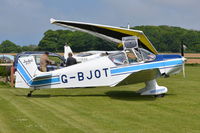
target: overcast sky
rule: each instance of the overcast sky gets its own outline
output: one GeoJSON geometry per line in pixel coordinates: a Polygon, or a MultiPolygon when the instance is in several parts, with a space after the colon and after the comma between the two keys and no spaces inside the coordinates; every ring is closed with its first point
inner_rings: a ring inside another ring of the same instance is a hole
{"type": "Polygon", "coordinates": [[[130,23],[130,26],[149,25],[164,25],[177,26],[189,29],[200,30],[200,0],[0,0],[0,43],[5,40],[9,40],[19,45],[38,44],[42,38],[45,31],[49,29],[53,29],[54,30],[63,28],[50,24],[49,19],[52,18],[63,20],[69,20],[85,22],[103,24],[114,26],[126,26],[130,23]]]}

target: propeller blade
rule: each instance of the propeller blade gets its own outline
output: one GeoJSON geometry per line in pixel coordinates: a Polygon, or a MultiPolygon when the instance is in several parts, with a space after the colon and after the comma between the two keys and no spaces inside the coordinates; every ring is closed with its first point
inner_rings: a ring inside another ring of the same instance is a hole
{"type": "Polygon", "coordinates": [[[181,56],[185,57],[184,56],[184,44],[182,40],[181,45],[181,56]]]}
{"type": "Polygon", "coordinates": [[[185,63],[182,64],[183,77],[185,78],[186,77],[185,70],[185,63]]]}
{"type": "Polygon", "coordinates": [[[183,77],[185,78],[186,77],[185,70],[185,63],[187,59],[184,57],[182,57],[183,62],[182,67],[183,77]]]}

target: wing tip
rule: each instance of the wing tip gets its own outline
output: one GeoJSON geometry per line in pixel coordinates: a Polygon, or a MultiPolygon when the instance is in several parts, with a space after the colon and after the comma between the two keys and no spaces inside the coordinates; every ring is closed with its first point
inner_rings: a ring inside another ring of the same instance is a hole
{"type": "Polygon", "coordinates": [[[51,18],[50,21],[51,24],[55,23],[57,21],[53,18],[51,18]]]}

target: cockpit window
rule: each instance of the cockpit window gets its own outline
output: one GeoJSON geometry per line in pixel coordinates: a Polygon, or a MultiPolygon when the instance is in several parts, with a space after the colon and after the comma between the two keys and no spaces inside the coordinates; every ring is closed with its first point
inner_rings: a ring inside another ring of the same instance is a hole
{"type": "Polygon", "coordinates": [[[145,49],[141,48],[140,50],[142,55],[144,59],[144,61],[151,61],[155,59],[156,57],[154,54],[149,51],[148,51],[145,49]]]}
{"type": "Polygon", "coordinates": [[[138,43],[138,39],[140,39],[136,36],[126,36],[128,37],[123,37],[122,40],[123,47],[124,49],[124,53],[128,63],[131,64],[139,62],[143,62],[150,61],[154,60],[156,57],[155,55],[147,50],[140,47],[139,47],[138,43]]]}
{"type": "Polygon", "coordinates": [[[75,56],[81,57],[84,57],[94,55],[91,53],[81,53],[75,56]]]}
{"type": "Polygon", "coordinates": [[[129,63],[128,62],[124,52],[122,52],[118,53],[109,55],[109,59],[114,63],[117,65],[121,65],[129,63]]]}
{"type": "Polygon", "coordinates": [[[131,49],[127,49],[126,51],[127,59],[128,57],[128,62],[131,64],[137,62],[138,60],[135,54],[131,49]]]}

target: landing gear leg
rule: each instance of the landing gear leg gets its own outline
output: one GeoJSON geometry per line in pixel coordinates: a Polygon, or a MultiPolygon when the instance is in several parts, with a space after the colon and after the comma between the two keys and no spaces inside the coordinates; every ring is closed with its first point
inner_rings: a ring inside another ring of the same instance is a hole
{"type": "Polygon", "coordinates": [[[31,90],[27,95],[27,97],[31,97],[33,92],[36,90],[31,90]]]}

